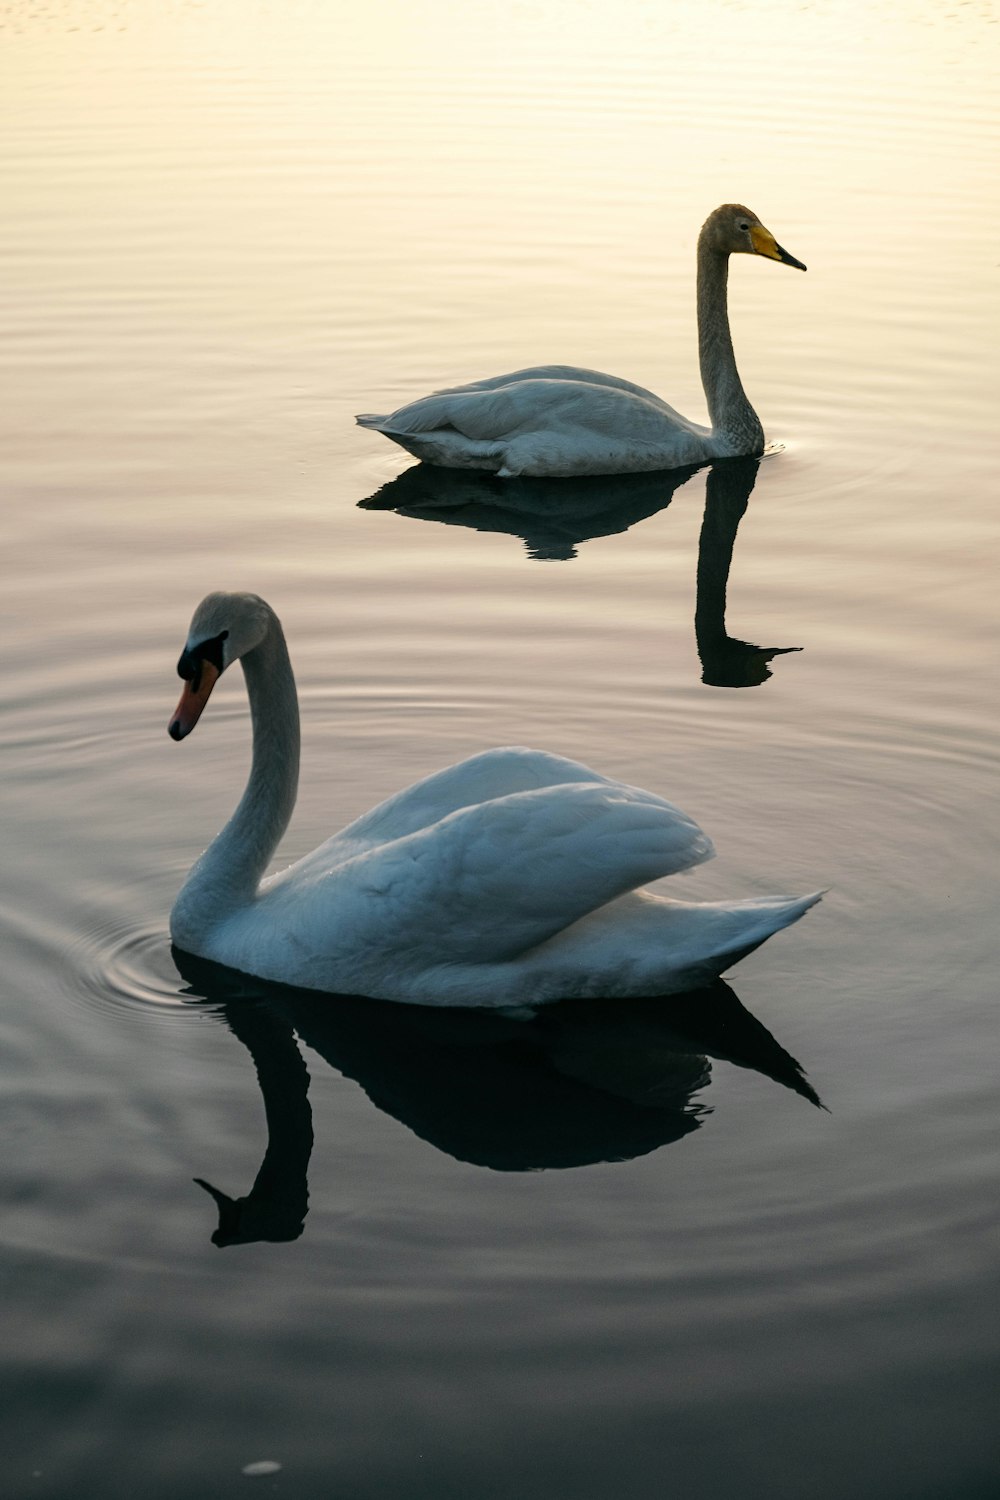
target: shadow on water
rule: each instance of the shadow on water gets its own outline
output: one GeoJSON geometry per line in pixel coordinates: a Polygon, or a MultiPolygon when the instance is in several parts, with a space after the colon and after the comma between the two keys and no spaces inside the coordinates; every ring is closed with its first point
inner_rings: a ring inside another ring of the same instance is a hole
{"type": "MultiPolygon", "coordinates": [[[[597,537],[619,534],[668,507],[676,491],[697,471],[694,467],[651,473],[571,479],[498,479],[496,475],[416,464],[358,504],[364,509],[392,511],[400,516],[521,537],[534,560],[565,561],[576,558],[578,545],[597,537]]],[[[727,588],[736,536],[756,481],[760,460],[748,458],[719,461],[708,471],[705,510],[699,541],[695,626],[703,682],[710,686],[736,688],[760,685],[772,675],[768,663],[776,656],[800,651],[799,647],[763,647],[729,636],[726,627],[727,588]]]]}
{"type": "Polygon", "coordinates": [[[245,1197],[233,1198],[199,1178],[219,1210],[219,1224],[211,1239],[217,1245],[294,1239],[301,1235],[308,1206],[307,1170],[313,1143],[308,1072],[297,1043],[303,1043],[363,1089],[373,1104],[455,1159],[501,1171],[528,1171],[634,1159],[691,1134],[710,1110],[692,1097],[711,1082],[710,1056],[758,1072],[822,1107],[802,1069],[720,979],[706,989],[664,999],[563,1001],[522,1015],[486,1010],[413,1006],[348,996],[326,997],[260,981],[174,950],[173,956],[190,994],[219,1007],[230,1029],[251,1054],[263,1096],[269,1141],[255,1182],[245,1197]]]}

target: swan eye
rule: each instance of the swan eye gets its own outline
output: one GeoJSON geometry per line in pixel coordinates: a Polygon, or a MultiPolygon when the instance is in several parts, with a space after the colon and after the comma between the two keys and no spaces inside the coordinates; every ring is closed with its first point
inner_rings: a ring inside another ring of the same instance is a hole
{"type": "Polygon", "coordinates": [[[222,646],[229,634],[228,630],[224,630],[218,635],[182,652],[177,664],[177,673],[183,679],[191,682],[193,691],[197,692],[199,688],[203,661],[209,661],[221,676],[224,667],[222,646]]]}
{"type": "Polygon", "coordinates": [[[200,663],[196,653],[185,649],[178,660],[177,665],[177,673],[182,679],[192,681],[200,669],[200,663]]]}

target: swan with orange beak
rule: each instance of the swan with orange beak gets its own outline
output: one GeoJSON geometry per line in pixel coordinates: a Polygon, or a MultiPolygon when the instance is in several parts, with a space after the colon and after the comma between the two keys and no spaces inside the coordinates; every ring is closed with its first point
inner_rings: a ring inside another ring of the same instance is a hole
{"type": "Polygon", "coordinates": [[[433,1005],[535,1005],[566,997],[667,994],[705,983],[813,907],[820,893],[691,904],[643,889],[645,883],[691,868],[713,855],[712,843],[690,818],[662,798],[549,752],[513,747],[489,749],[422,779],[361,816],[283,871],[267,871],[294,808],[299,774],[300,725],[294,679],[282,627],[274,611],[257,595],[216,593],[198,605],[178,667],[186,685],[168,731],[176,741],[191,733],[221,671],[239,659],[246,680],[253,728],[252,767],[242,798],[228,822],[195,864],[174,903],[169,926],[177,948],[251,975],[311,989],[433,1005]]]}

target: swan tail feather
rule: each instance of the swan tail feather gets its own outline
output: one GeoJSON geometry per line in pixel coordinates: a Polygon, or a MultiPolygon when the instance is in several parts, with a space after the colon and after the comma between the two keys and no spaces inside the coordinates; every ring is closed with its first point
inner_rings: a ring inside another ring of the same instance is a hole
{"type": "Polygon", "coordinates": [[[448,432],[471,441],[494,442],[516,430],[525,415],[520,406],[505,387],[498,390],[442,392],[420,398],[396,410],[381,420],[378,430],[398,442],[405,436],[427,435],[448,432]]]}
{"type": "Polygon", "coordinates": [[[743,932],[735,936],[733,948],[726,950],[729,954],[728,963],[736,963],[762,945],[770,936],[800,920],[806,913],[822,899],[824,891],[818,891],[799,898],[777,897],[759,898],[747,903],[747,916],[752,909],[752,919],[747,923],[743,932]]]}
{"type": "MultiPolygon", "coordinates": [[[[505,449],[493,438],[470,435],[451,422],[441,413],[438,421],[429,413],[409,415],[411,409],[406,409],[386,416],[362,414],[355,417],[358,425],[378,432],[423,462],[447,468],[486,470],[497,471],[505,461],[505,449]]],[[[426,402],[413,403],[423,408],[438,399],[428,397],[426,402]]]]}
{"type": "MultiPolygon", "coordinates": [[[[725,902],[687,903],[640,890],[584,920],[573,932],[565,934],[566,955],[579,973],[593,975],[587,993],[603,993],[602,986],[610,978],[611,994],[666,994],[706,986],[754,951],[774,934],[798,921],[822,897],[823,891],[796,898],[777,896],[725,902]]],[[[550,968],[557,955],[551,945],[544,954],[550,968]]]]}
{"type": "Polygon", "coordinates": [[[702,957],[705,978],[713,978],[729,969],[751,954],[773,935],[800,920],[823,897],[821,891],[800,898],[770,897],[726,904],[725,921],[721,923],[713,946],[709,946],[702,957]]]}

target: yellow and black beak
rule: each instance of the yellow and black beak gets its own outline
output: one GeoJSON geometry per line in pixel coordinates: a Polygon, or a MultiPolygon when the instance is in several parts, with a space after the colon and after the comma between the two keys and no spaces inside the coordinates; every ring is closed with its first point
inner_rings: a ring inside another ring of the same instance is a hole
{"type": "Polygon", "coordinates": [[[771,233],[763,225],[753,225],[750,230],[750,235],[755,253],[805,271],[807,267],[778,244],[771,233]]]}

